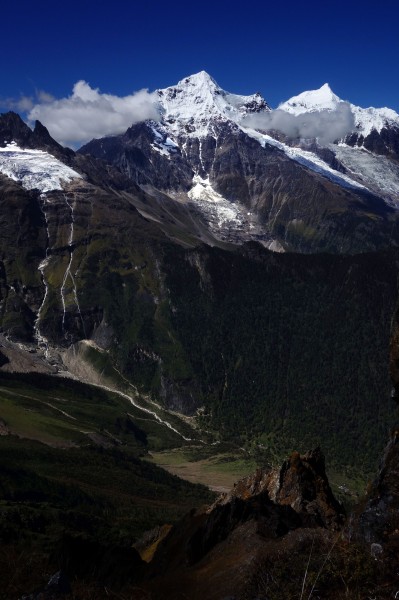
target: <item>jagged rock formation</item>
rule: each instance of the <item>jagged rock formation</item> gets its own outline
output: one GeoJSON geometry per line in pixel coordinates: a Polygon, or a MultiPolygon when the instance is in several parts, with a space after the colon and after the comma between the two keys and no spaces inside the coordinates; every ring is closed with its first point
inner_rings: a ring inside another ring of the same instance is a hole
{"type": "Polygon", "coordinates": [[[218,502],[223,504],[234,498],[244,499],[266,492],[271,501],[283,506],[289,506],[297,512],[303,515],[308,515],[310,522],[314,521],[320,526],[331,528],[342,526],[344,518],[344,512],[342,507],[336,500],[328,483],[325,468],[324,457],[319,448],[302,455],[295,451],[283,464],[280,469],[260,469],[253,474],[237,482],[229,495],[218,502]]]}
{"type": "Polygon", "coordinates": [[[179,581],[180,590],[191,598],[221,598],[231,593],[240,598],[257,562],[279,549],[283,551],[311,535],[316,536],[319,541],[330,538],[327,530],[335,530],[344,523],[344,509],[334,498],[325,475],[323,454],[318,449],[303,456],[295,454],[277,470],[261,470],[237,483],[231,493],[223,496],[208,510],[189,515],[172,529],[166,538],[160,543],[150,566],[150,578],[156,577],[156,586],[149,584],[155,598],[173,598],[173,582],[179,581]],[[204,571],[208,575],[202,578],[204,571]]]}
{"type": "Polygon", "coordinates": [[[24,123],[19,115],[13,112],[9,112],[1,115],[0,126],[0,147],[4,148],[10,143],[15,142],[23,148],[38,149],[48,152],[61,160],[67,161],[72,159],[74,155],[73,151],[58,144],[50,135],[47,129],[37,120],[33,131],[24,123]]]}

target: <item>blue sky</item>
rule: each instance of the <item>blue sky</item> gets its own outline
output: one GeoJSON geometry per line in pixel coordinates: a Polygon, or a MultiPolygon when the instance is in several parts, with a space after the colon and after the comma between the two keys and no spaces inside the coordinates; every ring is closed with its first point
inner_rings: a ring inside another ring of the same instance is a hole
{"type": "Polygon", "coordinates": [[[5,100],[34,96],[37,91],[44,91],[58,98],[69,96],[75,83],[81,79],[105,93],[124,96],[145,87],[152,90],[174,84],[185,76],[204,69],[209,72],[224,89],[245,95],[259,90],[273,108],[282,101],[305,90],[317,88],[328,81],[334,92],[342,98],[362,106],[388,106],[399,112],[399,36],[398,32],[399,2],[391,0],[381,2],[341,0],[330,2],[241,2],[235,6],[231,1],[205,0],[196,4],[169,2],[100,2],[71,0],[61,4],[46,0],[35,2],[6,2],[1,11],[3,49],[0,55],[0,110],[6,110],[5,100]]]}

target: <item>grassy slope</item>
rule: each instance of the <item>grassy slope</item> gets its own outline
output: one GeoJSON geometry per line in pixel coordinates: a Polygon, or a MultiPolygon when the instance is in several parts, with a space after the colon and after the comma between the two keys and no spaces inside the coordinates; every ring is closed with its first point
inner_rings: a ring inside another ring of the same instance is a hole
{"type": "Polygon", "coordinates": [[[143,460],[149,448],[170,448],[182,443],[181,438],[165,427],[146,418],[119,396],[72,381],[32,375],[22,377],[2,374],[0,380],[0,414],[2,426],[14,434],[0,436],[0,567],[4,597],[16,597],[39,583],[38,572],[42,578],[48,568],[56,570],[56,560],[51,558],[65,535],[80,536],[106,547],[113,546],[128,547],[145,531],[161,524],[174,522],[193,507],[209,502],[213,496],[206,488],[190,484],[143,460]],[[21,557],[37,566],[28,574],[19,563],[11,568],[7,562],[11,556],[21,557]]]}
{"type": "Polygon", "coordinates": [[[10,374],[2,373],[0,377],[0,414],[12,433],[27,438],[62,447],[86,444],[90,442],[90,436],[97,436],[106,445],[125,444],[130,448],[134,448],[138,451],[145,451],[147,446],[154,448],[176,447],[182,443],[182,438],[147,414],[136,408],[125,398],[97,387],[86,385],[69,379],[49,377],[38,374],[10,374]]]}

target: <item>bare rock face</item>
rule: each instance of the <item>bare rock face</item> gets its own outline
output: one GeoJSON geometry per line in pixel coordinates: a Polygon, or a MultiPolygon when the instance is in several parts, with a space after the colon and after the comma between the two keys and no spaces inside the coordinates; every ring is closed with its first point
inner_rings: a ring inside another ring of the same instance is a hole
{"type": "Polygon", "coordinates": [[[104,144],[94,140],[83,146],[79,151],[79,155],[90,155],[98,159],[105,160],[109,163],[115,165],[134,182],[140,185],[150,184],[159,189],[179,191],[187,191],[191,186],[191,181],[194,173],[190,165],[182,155],[181,150],[176,146],[175,152],[169,153],[163,149],[163,145],[166,141],[166,134],[163,140],[161,134],[156,135],[150,122],[136,124],[131,127],[122,135],[111,136],[103,140],[104,144]]]}
{"type": "MultiPolygon", "coordinates": [[[[259,469],[253,474],[239,481],[235,486],[229,498],[239,498],[246,500],[261,494],[266,494],[271,501],[280,506],[288,506],[301,516],[302,522],[337,530],[342,525],[345,515],[343,507],[335,498],[330,487],[325,470],[324,457],[319,447],[303,455],[295,452],[285,461],[280,469],[259,469]]],[[[226,503],[228,496],[221,501],[226,503]]]]}
{"type": "Polygon", "coordinates": [[[346,143],[351,146],[363,146],[369,151],[379,155],[385,155],[397,160],[399,159],[399,127],[383,127],[379,132],[374,128],[365,138],[363,134],[353,133],[348,136],[346,140],[346,143]]]}
{"type": "Polygon", "coordinates": [[[298,512],[312,516],[322,526],[336,529],[344,522],[344,509],[334,497],[326,475],[324,457],[321,451],[318,447],[317,449],[309,452],[302,456],[295,452],[283,465],[280,472],[279,485],[276,495],[276,502],[282,505],[288,505],[298,512]]]}

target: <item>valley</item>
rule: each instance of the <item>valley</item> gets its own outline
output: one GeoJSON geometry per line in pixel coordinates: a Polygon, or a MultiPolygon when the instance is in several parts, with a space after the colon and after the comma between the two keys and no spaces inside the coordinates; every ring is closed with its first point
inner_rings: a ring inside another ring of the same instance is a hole
{"type": "Polygon", "coordinates": [[[32,129],[14,112],[0,114],[0,525],[2,588],[0,596],[8,600],[38,589],[27,598],[53,600],[44,583],[60,568],[66,575],[75,598],[96,600],[109,595],[137,600],[175,600],[177,583],[190,600],[293,598],[299,586],[311,598],[317,582],[326,598],[376,596],[390,599],[398,579],[394,573],[397,544],[396,483],[398,409],[391,383],[397,386],[399,271],[398,155],[399,115],[388,109],[364,109],[339,99],[328,85],[290,99],[273,111],[259,93],[247,97],[225,91],[203,70],[155,93],[153,118],[132,123],[125,132],[90,141],[77,151],[63,147],[38,120],[32,129]],[[292,568],[292,585],[286,582],[288,562],[292,568]]]}
{"type": "Polygon", "coordinates": [[[239,479],[253,471],[259,466],[253,458],[237,448],[221,454],[215,447],[212,453],[207,452],[203,446],[197,447],[156,452],[150,452],[149,460],[173,474],[192,483],[200,483],[207,486],[213,491],[219,493],[227,493],[239,479]]]}

